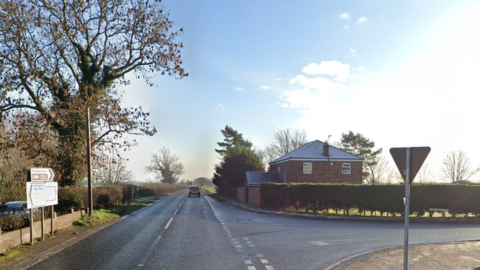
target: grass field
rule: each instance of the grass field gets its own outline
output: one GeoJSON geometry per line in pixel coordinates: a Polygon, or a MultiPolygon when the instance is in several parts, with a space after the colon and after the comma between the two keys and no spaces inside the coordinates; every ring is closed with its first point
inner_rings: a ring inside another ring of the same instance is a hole
{"type": "Polygon", "coordinates": [[[211,194],[215,194],[216,192],[216,187],[215,185],[211,185],[207,186],[205,185],[200,188],[204,191],[206,192],[204,193],[211,194]]]}

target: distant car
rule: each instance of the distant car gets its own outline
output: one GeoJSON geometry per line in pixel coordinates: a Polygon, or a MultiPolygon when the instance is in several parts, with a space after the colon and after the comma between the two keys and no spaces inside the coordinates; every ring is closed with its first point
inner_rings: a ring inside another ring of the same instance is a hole
{"type": "Polygon", "coordinates": [[[7,216],[12,216],[16,215],[23,218],[28,218],[30,213],[28,209],[27,208],[27,202],[25,201],[14,201],[12,202],[8,202],[0,206],[0,216],[4,217],[7,216]]]}
{"type": "Polygon", "coordinates": [[[191,186],[189,189],[189,197],[193,195],[200,197],[201,195],[200,188],[197,186],[191,186]]]}

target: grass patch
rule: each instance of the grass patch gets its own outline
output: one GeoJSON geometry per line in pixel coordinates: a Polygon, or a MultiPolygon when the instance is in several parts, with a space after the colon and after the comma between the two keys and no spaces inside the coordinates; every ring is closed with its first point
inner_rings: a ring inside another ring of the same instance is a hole
{"type": "Polygon", "coordinates": [[[82,217],[74,222],[74,225],[84,227],[100,225],[110,222],[118,218],[120,216],[117,214],[112,212],[111,210],[107,209],[102,209],[98,210],[94,210],[93,214],[93,218],[88,215],[82,217]]]}
{"type": "Polygon", "coordinates": [[[93,218],[87,215],[75,221],[73,225],[84,227],[99,225],[107,223],[113,221],[121,216],[130,214],[137,210],[142,208],[156,201],[161,197],[143,197],[135,199],[124,204],[113,207],[106,209],[94,210],[93,218]]]}
{"type": "Polygon", "coordinates": [[[6,261],[16,257],[22,254],[22,252],[20,250],[16,249],[14,250],[12,250],[6,253],[1,253],[0,256],[0,263],[2,263],[6,261]]]}
{"type": "Polygon", "coordinates": [[[207,186],[205,185],[200,188],[205,191],[208,194],[216,194],[217,190],[216,192],[216,186],[212,185],[207,186]]]}

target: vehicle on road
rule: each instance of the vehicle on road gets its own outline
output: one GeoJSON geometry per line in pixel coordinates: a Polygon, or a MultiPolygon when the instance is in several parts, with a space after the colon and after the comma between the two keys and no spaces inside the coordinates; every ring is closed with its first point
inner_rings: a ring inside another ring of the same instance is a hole
{"type": "Polygon", "coordinates": [[[193,195],[200,197],[201,195],[200,188],[197,186],[191,186],[189,190],[189,194],[188,194],[190,198],[193,195]]]}

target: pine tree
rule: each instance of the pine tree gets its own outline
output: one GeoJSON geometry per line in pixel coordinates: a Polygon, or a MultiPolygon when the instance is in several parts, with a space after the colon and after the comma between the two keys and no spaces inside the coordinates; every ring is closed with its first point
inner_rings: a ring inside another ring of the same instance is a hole
{"type": "Polygon", "coordinates": [[[218,188],[218,192],[225,196],[231,197],[236,196],[236,188],[244,185],[245,176],[247,171],[253,171],[257,172],[264,171],[264,168],[260,158],[252,149],[252,144],[248,140],[244,140],[242,135],[228,126],[224,130],[220,130],[224,136],[224,142],[216,143],[225,149],[216,149],[214,150],[222,156],[221,162],[215,166],[215,172],[212,181],[218,188]]]}
{"type": "Polygon", "coordinates": [[[222,156],[226,156],[225,155],[228,149],[235,147],[239,147],[250,148],[252,147],[252,143],[247,140],[244,140],[242,134],[235,130],[231,127],[227,125],[226,125],[225,129],[221,130],[221,132],[224,137],[224,141],[222,142],[217,142],[217,144],[220,148],[221,149],[216,149],[214,150],[222,156]]]}
{"type": "Polygon", "coordinates": [[[372,149],[375,147],[375,143],[361,134],[350,131],[348,134],[342,133],[341,144],[343,150],[359,157],[364,158],[363,167],[363,180],[369,176],[368,168],[375,166],[378,162],[377,156],[382,153],[382,148],[378,149],[375,151],[372,149]]]}

